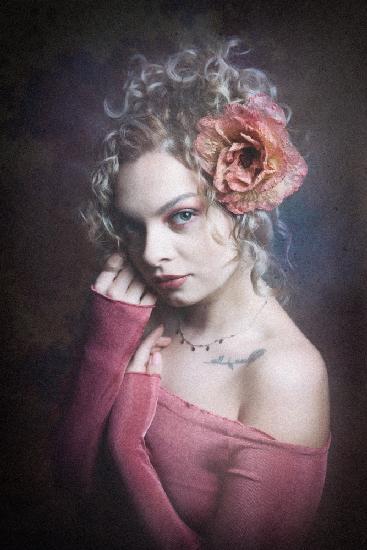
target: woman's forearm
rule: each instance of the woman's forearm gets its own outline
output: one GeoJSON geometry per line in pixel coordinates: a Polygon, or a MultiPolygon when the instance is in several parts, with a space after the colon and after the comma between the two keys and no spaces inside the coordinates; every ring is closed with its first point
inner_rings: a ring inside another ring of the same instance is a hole
{"type": "Polygon", "coordinates": [[[127,365],[138,344],[151,313],[153,306],[139,306],[119,301],[114,301],[94,291],[92,300],[89,330],[87,339],[81,355],[72,393],[55,436],[55,460],[56,476],[59,483],[69,488],[85,491],[90,488],[99,444],[106,420],[119,391],[127,365]]]}
{"type": "Polygon", "coordinates": [[[136,510],[157,547],[163,550],[198,550],[202,548],[202,542],[200,538],[180,517],[170,501],[150,460],[144,437],[155,415],[160,381],[160,376],[141,373],[132,372],[126,374],[122,383],[119,395],[114,404],[109,423],[108,438],[110,449],[126,486],[135,505],[136,510]]]}

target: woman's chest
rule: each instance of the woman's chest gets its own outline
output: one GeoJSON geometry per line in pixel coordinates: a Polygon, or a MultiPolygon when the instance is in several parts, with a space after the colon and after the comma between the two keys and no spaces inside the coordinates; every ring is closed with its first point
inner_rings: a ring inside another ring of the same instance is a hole
{"type": "Polygon", "coordinates": [[[217,504],[225,467],[228,461],[230,443],[225,424],[210,415],[190,406],[180,399],[161,389],[155,416],[145,436],[145,443],[150,455],[151,461],[164,489],[177,512],[192,529],[200,531],[215,512],[217,504]]]}
{"type": "Polygon", "coordinates": [[[240,353],[233,348],[226,348],[214,349],[209,352],[197,349],[193,351],[187,346],[174,341],[168,348],[162,350],[162,360],[163,364],[161,376],[161,383],[162,387],[192,404],[218,415],[234,420],[238,420],[240,408],[243,404],[246,362],[248,357],[245,353],[240,353]]]}

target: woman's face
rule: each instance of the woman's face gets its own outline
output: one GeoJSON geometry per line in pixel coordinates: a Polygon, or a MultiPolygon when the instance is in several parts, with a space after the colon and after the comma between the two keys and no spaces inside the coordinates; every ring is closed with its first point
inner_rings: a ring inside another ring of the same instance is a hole
{"type": "Polygon", "coordinates": [[[196,175],[172,156],[165,152],[154,151],[142,155],[137,161],[124,164],[120,170],[116,191],[115,205],[119,214],[119,222],[126,244],[130,261],[153,291],[166,302],[173,306],[193,305],[214,296],[225,285],[229,282],[239,266],[239,261],[235,259],[236,251],[230,232],[233,227],[233,219],[219,208],[211,206],[206,214],[204,204],[198,193],[198,184],[196,175]],[[154,278],[166,275],[186,276],[185,279],[161,286],[154,278]],[[214,228],[219,235],[222,244],[213,240],[212,233],[214,228]],[[208,221],[214,222],[212,227],[208,221]]]}

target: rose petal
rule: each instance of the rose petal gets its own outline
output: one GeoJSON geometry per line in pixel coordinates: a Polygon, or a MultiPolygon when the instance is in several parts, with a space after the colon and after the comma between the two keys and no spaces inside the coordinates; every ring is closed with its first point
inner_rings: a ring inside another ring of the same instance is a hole
{"type": "Polygon", "coordinates": [[[199,134],[195,142],[195,146],[202,168],[213,177],[213,184],[217,191],[216,197],[218,201],[224,204],[229,211],[239,214],[257,209],[271,210],[280,204],[285,198],[293,193],[300,187],[307,172],[307,166],[304,160],[292,143],[285,128],[286,122],[284,111],[269,97],[264,94],[257,94],[250,97],[246,104],[233,103],[226,106],[222,115],[203,117],[198,124],[199,134]],[[254,149],[258,152],[250,151],[243,161],[246,149],[254,149]]]}
{"type": "Polygon", "coordinates": [[[228,121],[221,121],[216,125],[216,129],[219,135],[224,139],[226,138],[230,143],[237,142],[241,142],[244,140],[240,133],[245,133],[250,136],[257,138],[259,136],[256,132],[256,119],[250,119],[246,120],[242,119],[232,119],[228,121]],[[255,136],[253,135],[255,132],[255,136]]]}
{"type": "Polygon", "coordinates": [[[260,140],[257,139],[250,135],[250,132],[241,132],[240,135],[244,142],[251,144],[253,147],[259,150],[262,150],[263,147],[260,140]]]}
{"type": "Polygon", "coordinates": [[[223,147],[223,143],[215,133],[215,137],[209,134],[202,133],[197,136],[194,144],[197,152],[199,155],[202,167],[206,171],[213,176],[215,169],[218,156],[223,147]]]}
{"type": "Polygon", "coordinates": [[[213,182],[215,187],[222,192],[226,192],[230,190],[225,180],[225,175],[228,169],[228,166],[225,160],[228,148],[223,148],[219,155],[219,156],[213,182]]]}
{"type": "MultiPolygon", "coordinates": [[[[256,186],[256,182],[257,178],[253,165],[248,168],[246,168],[237,165],[238,161],[232,164],[228,169],[226,175],[226,179],[228,186],[231,190],[238,191],[242,191],[252,189],[256,186]]],[[[260,168],[260,174],[262,171],[260,168]]]]}
{"type": "Polygon", "coordinates": [[[242,143],[238,142],[233,142],[235,143],[232,143],[228,150],[232,152],[235,152],[241,150],[247,146],[248,146],[247,143],[243,142],[242,143]]]}
{"type": "Polygon", "coordinates": [[[226,179],[229,189],[235,191],[244,191],[253,187],[253,176],[249,170],[245,170],[234,172],[230,168],[226,174],[226,179]]]}
{"type": "Polygon", "coordinates": [[[258,94],[250,96],[250,97],[247,103],[249,109],[256,111],[260,111],[264,115],[268,116],[284,127],[286,126],[287,122],[285,114],[282,108],[276,103],[266,94],[258,94]]]}

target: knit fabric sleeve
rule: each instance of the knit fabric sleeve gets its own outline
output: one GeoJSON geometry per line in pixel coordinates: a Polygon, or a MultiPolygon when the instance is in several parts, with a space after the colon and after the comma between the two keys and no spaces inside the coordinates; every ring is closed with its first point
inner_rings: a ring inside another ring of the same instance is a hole
{"type": "Polygon", "coordinates": [[[325,479],[329,442],[321,449],[283,443],[266,436],[256,436],[252,439],[230,438],[228,460],[224,467],[223,481],[215,512],[202,531],[201,538],[184,523],[172,505],[152,465],[150,453],[143,441],[155,415],[160,376],[127,372],[111,414],[109,428],[109,441],[111,450],[121,474],[135,504],[136,510],[158,547],[163,550],[189,549],[217,550],[227,548],[235,548],[239,550],[285,550],[298,548],[307,533],[320,501],[325,479]]]}
{"type": "Polygon", "coordinates": [[[121,301],[115,301],[98,293],[93,289],[87,337],[80,356],[73,385],[73,390],[70,394],[56,434],[54,438],[54,468],[56,481],[66,488],[80,492],[87,492],[91,489],[94,469],[99,445],[106,421],[120,388],[129,361],[137,347],[154,306],[136,305],[121,301]]]}
{"type": "Polygon", "coordinates": [[[151,462],[144,438],[154,417],[157,405],[159,387],[161,379],[160,375],[131,372],[127,372],[124,378],[119,395],[113,407],[109,422],[108,437],[110,449],[117,465],[125,485],[129,492],[138,514],[155,545],[161,550],[197,550],[202,548],[201,539],[180,517],[171,503],[151,462]]]}
{"type": "Polygon", "coordinates": [[[313,448],[283,443],[276,440],[261,438],[257,441],[236,441],[231,444],[229,462],[224,477],[222,489],[215,514],[206,526],[207,544],[209,549],[235,548],[239,550],[283,550],[300,548],[310,528],[320,502],[326,475],[328,450],[331,439],[330,435],[327,443],[321,448],[313,448]]]}

